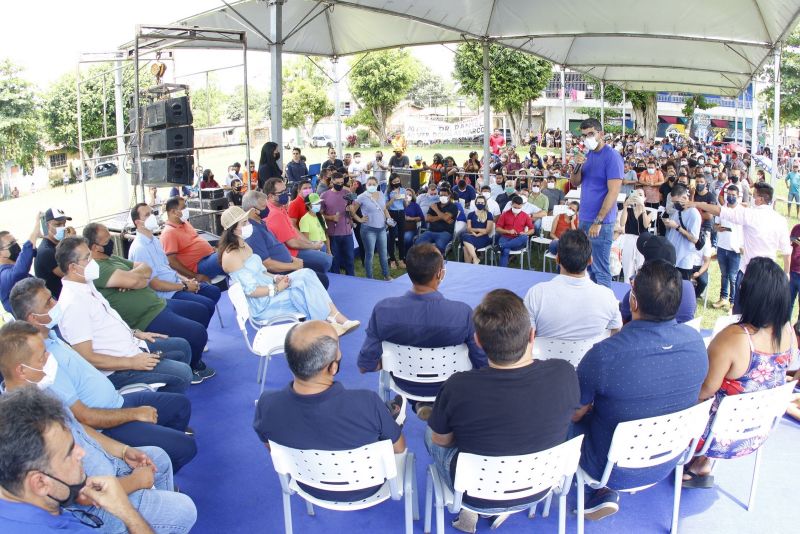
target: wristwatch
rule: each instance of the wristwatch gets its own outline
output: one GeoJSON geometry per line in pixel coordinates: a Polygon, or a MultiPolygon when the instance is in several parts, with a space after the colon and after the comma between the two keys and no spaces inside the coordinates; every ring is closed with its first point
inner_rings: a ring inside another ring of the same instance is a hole
{"type": "Polygon", "coordinates": [[[188,290],[188,286],[186,282],[185,281],[181,281],[182,287],[183,285],[183,290],[186,291],[188,290]]]}
{"type": "Polygon", "coordinates": [[[597,218],[593,221],[592,225],[601,225],[603,224],[603,220],[599,218],[597,218]]]}

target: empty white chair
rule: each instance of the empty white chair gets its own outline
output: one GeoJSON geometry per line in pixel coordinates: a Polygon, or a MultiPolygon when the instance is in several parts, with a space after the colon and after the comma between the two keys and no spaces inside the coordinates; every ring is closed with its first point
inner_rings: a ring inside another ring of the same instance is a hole
{"type": "Polygon", "coordinates": [[[442,383],[453,374],[457,372],[471,370],[473,366],[469,358],[469,350],[466,344],[433,348],[425,348],[408,346],[387,342],[382,342],[383,353],[379,381],[379,395],[385,401],[389,400],[389,391],[393,390],[403,397],[420,402],[433,402],[437,396],[422,396],[412,394],[398,387],[393,378],[397,378],[420,384],[442,383]]]}
{"type": "Polygon", "coordinates": [[[702,317],[695,317],[695,318],[691,320],[684,323],[687,326],[689,326],[699,332],[700,332],[702,324],[702,317]]]}
{"type": "MultiPolygon", "coordinates": [[[[547,233],[549,235],[552,230],[555,218],[554,216],[546,216],[542,218],[541,232],[543,234],[547,233]]],[[[537,236],[531,237],[530,243],[533,244],[535,243],[539,245],[548,245],[553,239],[537,236]]]]}
{"type": "MultiPolygon", "coordinates": [[[[459,452],[453,492],[442,478],[433,464],[428,467],[424,533],[431,533],[432,506],[435,499],[437,534],[444,534],[444,506],[454,515],[462,509],[477,511],[462,502],[464,494],[474,498],[500,502],[509,500],[511,495],[514,500],[533,496],[544,491],[549,492],[541,499],[547,499],[543,516],[548,517],[550,500],[555,493],[559,499],[559,534],[565,533],[566,513],[566,498],[579,462],[583,435],[546,450],[526,455],[491,457],[459,452]]],[[[537,501],[530,505],[529,517],[533,517],[537,501]]]]}
{"type": "Polygon", "coordinates": [[[413,520],[419,519],[419,515],[414,455],[410,452],[395,454],[390,440],[384,440],[351,450],[330,451],[293,449],[270,441],[269,445],[274,468],[279,477],[282,490],[285,527],[286,534],[292,534],[291,495],[297,494],[306,501],[308,515],[314,515],[313,504],[331,510],[352,511],[372,507],[389,499],[398,500],[405,498],[405,533],[413,533],[413,520]],[[322,490],[333,491],[356,491],[380,485],[379,489],[369,497],[356,501],[330,501],[314,497],[300,487],[298,483],[322,490]]]}
{"type": "Polygon", "coordinates": [[[716,321],[713,328],[712,333],[712,339],[720,332],[730,325],[738,322],[741,318],[741,314],[735,314],[731,315],[727,315],[719,317],[716,321]]]}
{"type": "Polygon", "coordinates": [[[754,504],[763,444],[770,433],[779,422],[791,400],[797,380],[778,387],[749,393],[727,396],[723,398],[711,423],[710,431],[701,450],[696,453],[705,456],[714,441],[727,442],[745,442],[754,449],[755,457],[747,508],[751,510],[754,504]]]}
{"type": "MultiPolygon", "coordinates": [[[[677,460],[674,476],[673,516],[670,530],[671,534],[677,534],[680,498],[683,471],[681,467],[690,459],[705,428],[708,412],[711,406],[711,399],[679,412],[655,417],[619,423],[615,430],[607,457],[607,463],[600,480],[595,480],[579,466],[577,473],[578,534],[584,534],[584,483],[595,489],[605,488],[614,467],[637,469],[645,469],[677,460]]],[[[618,490],[632,493],[652,487],[659,481],[643,486],[618,490]]]]}
{"type": "Polygon", "coordinates": [[[266,323],[255,322],[251,319],[246,296],[239,283],[233,283],[227,291],[236,313],[236,318],[248,349],[254,354],[260,357],[259,368],[257,372],[257,379],[261,385],[259,396],[264,390],[268,365],[272,356],[283,353],[285,337],[292,326],[305,318],[302,314],[292,314],[277,316],[266,323]],[[251,343],[247,329],[248,322],[257,331],[251,343]]]}
{"type": "Polygon", "coordinates": [[[540,360],[555,359],[562,359],[567,361],[577,368],[578,365],[584,356],[596,343],[604,338],[604,336],[585,340],[567,340],[555,338],[541,337],[537,336],[534,340],[533,351],[533,357],[540,360]]]}

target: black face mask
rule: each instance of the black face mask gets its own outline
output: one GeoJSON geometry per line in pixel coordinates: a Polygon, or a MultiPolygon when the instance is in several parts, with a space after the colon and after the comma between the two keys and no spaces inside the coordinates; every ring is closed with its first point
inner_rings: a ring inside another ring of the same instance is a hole
{"type": "Polygon", "coordinates": [[[16,241],[8,247],[9,255],[9,260],[15,262],[17,259],[21,251],[20,245],[16,241]]]}
{"type": "Polygon", "coordinates": [[[44,474],[50,478],[62,484],[68,488],[69,492],[68,496],[63,499],[58,499],[48,494],[48,497],[57,502],[61,507],[65,508],[74,505],[81,491],[86,485],[87,475],[84,473],[84,478],[81,482],[74,484],[68,484],[55,476],[42,472],[44,474]]]}
{"type": "Polygon", "coordinates": [[[392,189],[395,189],[400,187],[400,182],[392,182],[391,185],[392,189]]]}
{"type": "Polygon", "coordinates": [[[737,176],[734,176],[730,177],[730,182],[734,184],[738,183],[739,179],[739,177],[737,176]]]}
{"type": "Polygon", "coordinates": [[[706,187],[705,184],[697,184],[696,187],[697,192],[702,192],[704,191],[706,187]]]}
{"type": "Polygon", "coordinates": [[[485,203],[476,203],[475,206],[476,209],[481,211],[484,210],[485,206],[485,203]]]}
{"type": "Polygon", "coordinates": [[[343,190],[344,184],[338,184],[334,183],[333,186],[334,190],[339,191],[343,190]]]}
{"type": "Polygon", "coordinates": [[[278,195],[278,199],[277,200],[279,205],[284,205],[288,203],[289,199],[289,194],[286,192],[282,192],[282,193],[278,195]]]}
{"type": "Polygon", "coordinates": [[[281,156],[280,152],[279,152],[274,155],[275,162],[276,160],[277,162],[280,158],[280,154],[281,156]]]}
{"type": "Polygon", "coordinates": [[[269,209],[267,208],[264,209],[259,211],[259,216],[262,220],[263,219],[267,217],[269,213],[269,209]]]}
{"type": "Polygon", "coordinates": [[[114,251],[114,244],[113,240],[110,239],[103,247],[103,253],[108,256],[112,255],[114,251]]]}
{"type": "Polygon", "coordinates": [[[673,206],[676,211],[682,211],[683,209],[683,207],[681,203],[679,202],[673,202],[673,206]]]}

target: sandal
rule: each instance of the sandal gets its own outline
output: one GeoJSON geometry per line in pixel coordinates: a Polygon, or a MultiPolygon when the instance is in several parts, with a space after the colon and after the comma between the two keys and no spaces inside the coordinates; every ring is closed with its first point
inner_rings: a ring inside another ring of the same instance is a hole
{"type": "Polygon", "coordinates": [[[459,513],[458,517],[451,523],[454,528],[460,531],[470,534],[474,534],[476,530],[478,518],[478,514],[474,512],[463,509],[459,513]]]}
{"type": "Polygon", "coordinates": [[[711,489],[714,485],[714,477],[711,475],[700,475],[687,469],[688,470],[684,470],[684,475],[691,477],[682,481],[682,488],[699,489],[711,489]]]}

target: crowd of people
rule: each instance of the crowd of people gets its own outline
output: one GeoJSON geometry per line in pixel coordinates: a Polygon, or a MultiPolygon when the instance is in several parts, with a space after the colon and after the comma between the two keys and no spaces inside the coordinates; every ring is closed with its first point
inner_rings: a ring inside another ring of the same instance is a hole
{"type": "MultiPolygon", "coordinates": [[[[713,397],[710,421],[724,396],[776,387],[792,377],[797,335],[789,323],[800,283],[800,227],[791,232],[774,207],[774,188],[762,181],[748,183],[746,162],[711,145],[607,137],[598,121],[588,118],[570,142],[568,161],[536,155],[535,147],[523,158],[495,131],[490,163],[472,153],[462,167],[437,153],[430,165],[416,157],[413,165],[399,147],[385,164],[380,151],[368,162],[357,152],[341,161],[331,148],[315,187],[299,149],[282,169],[277,145],[266,142],[258,165],[231,166],[225,184],[240,197],[221,214],[222,235],[214,246],[191,226],[185,191],[178,189],[164,203],[138,203],[130,209],[130,247],[120,247],[104,224],[90,222],[78,235],[65,211],[53,207],[36,216],[33,231],[22,244],[9,232],[0,232],[0,297],[7,314],[0,332],[0,373],[5,381],[0,402],[0,531],[99,528],[99,532],[188,533],[198,514],[191,497],[178,492],[172,477],[197,455],[188,390],[217,375],[205,361],[209,327],[226,280],[241,287],[255,322],[294,312],[307,317],[285,337],[285,355],[294,379],[285,389],[265,392],[258,401],[253,428],[261,441],[302,449],[344,450],[389,438],[398,454],[407,447],[397,418],[403,404],[400,395],[385,403],[373,392],[347,388],[335,378],[343,362],[338,338],[356,331],[362,324],[345,316],[327,292],[330,272],[354,276],[355,248],[361,251],[368,278],[376,252],[384,280],[394,265],[405,267],[413,287],[407,294],[382,300],[372,309],[356,364],[362,374],[382,370],[383,341],[426,349],[465,344],[472,368],[434,384],[395,379],[397,388],[434,401],[411,402],[411,409],[426,424],[425,445],[443,481],[452,486],[459,452],[496,456],[537,453],[584,433],[581,467],[599,480],[617,423],[676,412],[713,397]],[[466,261],[477,263],[488,248],[495,247],[503,267],[536,236],[546,237],[560,274],[529,289],[523,298],[505,288],[488,292],[476,308],[440,292],[451,247],[462,242],[466,261]],[[706,283],[714,247],[724,278],[717,309],[731,307],[742,316],[705,346],[699,332],[688,326],[706,283]],[[536,337],[594,344],[576,366],[565,360],[535,358],[536,337]],[[615,258],[631,290],[619,303],[610,288],[615,258]],[[414,192],[396,171],[418,168],[422,187],[414,192]],[[483,164],[491,165],[490,184],[482,181],[483,164]]],[[[676,466],[674,458],[648,470],[615,470],[607,487],[588,494],[585,516],[597,520],[619,510],[618,490],[658,482],[676,466]]],[[[765,437],[746,443],[715,443],[685,468],[684,487],[712,487],[711,459],[738,456],[760,445],[765,437]]],[[[472,511],[462,510],[454,526],[473,533],[479,514],[494,516],[498,527],[506,511],[526,508],[539,496],[498,502],[464,496],[472,511]]],[[[336,500],[362,499],[375,488],[335,496],[336,500]]],[[[205,186],[221,186],[208,168],[202,172],[205,186]]],[[[320,499],[334,496],[308,489],[320,499]]]]}

